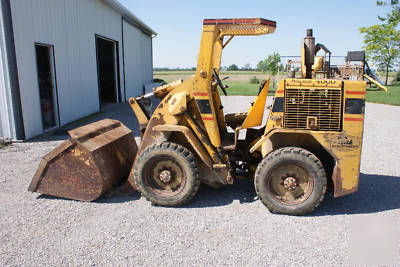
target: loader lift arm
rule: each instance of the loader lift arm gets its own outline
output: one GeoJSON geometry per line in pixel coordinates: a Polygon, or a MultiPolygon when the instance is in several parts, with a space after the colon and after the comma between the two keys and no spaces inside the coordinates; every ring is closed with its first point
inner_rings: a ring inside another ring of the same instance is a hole
{"type": "MultiPolygon", "coordinates": [[[[176,136],[158,125],[165,125],[174,130],[174,126],[183,126],[188,128],[201,143],[208,155],[203,155],[202,159],[211,158],[212,170],[220,174],[212,183],[224,184],[233,182],[229,160],[223,148],[223,140],[228,139],[233,143],[235,138],[227,133],[225,118],[219,93],[216,89],[217,84],[226,93],[226,88],[219,77],[222,50],[228,45],[235,36],[246,36],[267,34],[275,32],[276,22],[259,18],[243,19],[204,19],[203,28],[196,72],[193,76],[183,82],[171,87],[167,90],[168,85],[155,89],[154,94],[162,96],[162,100],[147,124],[138,153],[138,158],[151,145],[169,141],[176,136]],[[187,103],[183,107],[176,103],[187,103]],[[223,42],[226,35],[228,37],[227,41],[223,42]]],[[[127,181],[133,185],[135,181],[133,168],[127,181]]],[[[182,132],[185,136],[189,136],[187,132],[182,132]]],[[[206,166],[211,164],[207,161],[206,166]]]]}
{"type": "Polygon", "coordinates": [[[203,29],[199,54],[195,79],[195,83],[193,87],[193,96],[199,106],[201,113],[201,120],[205,127],[208,136],[213,146],[217,148],[221,147],[221,138],[227,133],[223,110],[221,108],[221,99],[218,90],[212,90],[211,82],[214,76],[213,72],[218,75],[220,71],[221,57],[223,48],[225,48],[235,36],[247,36],[269,34],[274,32],[276,27],[276,22],[260,18],[237,18],[235,19],[205,19],[203,22],[203,29]],[[201,109],[202,103],[207,103],[208,100],[209,109],[201,109]],[[224,36],[229,36],[229,39],[224,43],[224,36]]]}

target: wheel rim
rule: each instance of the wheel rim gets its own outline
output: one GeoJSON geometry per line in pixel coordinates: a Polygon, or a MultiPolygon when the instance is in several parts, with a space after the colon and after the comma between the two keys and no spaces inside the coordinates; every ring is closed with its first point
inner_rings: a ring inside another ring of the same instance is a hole
{"type": "Polygon", "coordinates": [[[148,161],[145,165],[143,170],[144,180],[145,183],[152,192],[162,197],[171,197],[181,193],[186,183],[186,175],[183,169],[177,161],[172,157],[167,155],[163,155],[154,157],[148,161]]]}
{"type": "Polygon", "coordinates": [[[309,198],[313,190],[314,186],[313,180],[310,176],[309,172],[301,166],[294,164],[286,164],[277,167],[272,170],[269,181],[268,185],[268,189],[273,196],[275,200],[283,204],[288,205],[297,205],[303,202],[309,198]]]}

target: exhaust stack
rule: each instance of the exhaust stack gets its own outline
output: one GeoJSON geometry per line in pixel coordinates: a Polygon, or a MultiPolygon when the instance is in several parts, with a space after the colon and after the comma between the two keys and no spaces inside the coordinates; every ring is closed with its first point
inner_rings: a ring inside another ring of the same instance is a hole
{"type": "Polygon", "coordinates": [[[304,62],[306,70],[304,79],[305,78],[309,79],[312,78],[312,67],[314,63],[315,51],[315,39],[313,36],[313,30],[311,29],[307,29],[306,33],[306,37],[304,39],[304,57],[305,55],[304,62]]]}

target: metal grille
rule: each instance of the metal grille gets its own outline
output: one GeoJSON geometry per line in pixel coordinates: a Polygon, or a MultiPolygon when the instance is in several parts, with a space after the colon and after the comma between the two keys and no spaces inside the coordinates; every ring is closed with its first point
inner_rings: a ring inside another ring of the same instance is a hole
{"type": "Polygon", "coordinates": [[[311,89],[291,89],[285,88],[284,123],[285,128],[298,129],[307,129],[323,131],[340,131],[341,125],[341,114],[342,90],[341,88],[311,89]]]}

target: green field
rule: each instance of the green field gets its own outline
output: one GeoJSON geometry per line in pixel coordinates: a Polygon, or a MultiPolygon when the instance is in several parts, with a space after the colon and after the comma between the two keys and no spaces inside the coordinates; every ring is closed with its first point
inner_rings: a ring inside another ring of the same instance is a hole
{"type": "MultiPolygon", "coordinates": [[[[228,85],[227,91],[228,95],[237,95],[254,96],[258,95],[260,84],[252,84],[248,82],[234,81],[226,81],[225,80],[224,85],[228,85]]],[[[269,93],[270,95],[277,89],[273,87],[273,85],[271,81],[269,88],[269,93]]]]}
{"type": "Polygon", "coordinates": [[[251,84],[247,82],[233,81],[224,81],[223,83],[229,87],[226,90],[229,96],[230,95],[240,95],[253,96],[258,94],[259,90],[259,84],[251,84]]]}
{"type": "Polygon", "coordinates": [[[369,102],[387,104],[400,106],[400,86],[388,86],[388,91],[387,93],[383,91],[379,90],[375,88],[368,88],[367,91],[367,102],[369,102]]]}
{"type": "MultiPolygon", "coordinates": [[[[220,77],[223,78],[227,76],[230,77],[222,82],[230,87],[227,90],[228,95],[238,95],[253,96],[258,94],[260,84],[253,84],[249,82],[254,76],[260,81],[266,79],[267,75],[261,72],[247,71],[232,71],[230,72],[221,72],[220,77]]],[[[388,86],[388,93],[374,88],[367,88],[367,102],[387,104],[400,106],[400,86],[388,86]]],[[[194,71],[161,71],[159,72],[154,72],[154,78],[159,78],[165,80],[166,82],[170,82],[181,79],[186,79],[195,73],[194,71]]],[[[270,96],[277,89],[273,87],[273,81],[270,82],[269,92],[270,96]]],[[[277,81],[284,76],[276,77],[277,81]]]]}
{"type": "MultiPolygon", "coordinates": [[[[387,93],[383,91],[376,88],[367,88],[367,96],[366,98],[367,102],[395,105],[400,106],[400,86],[388,86],[388,91],[387,93]]],[[[227,89],[228,95],[240,95],[253,96],[258,94],[259,88],[259,84],[252,84],[244,82],[235,82],[229,81],[224,83],[230,87],[227,89]]],[[[277,88],[273,88],[271,83],[269,90],[269,95],[273,95],[273,91],[277,88]]]]}
{"type": "MultiPolygon", "coordinates": [[[[195,73],[195,71],[154,71],[154,75],[156,76],[163,75],[194,75],[195,73]]],[[[255,75],[260,74],[264,74],[263,72],[253,71],[221,71],[221,74],[219,75],[223,76],[229,74],[243,75],[244,74],[251,74],[255,75]]]]}

